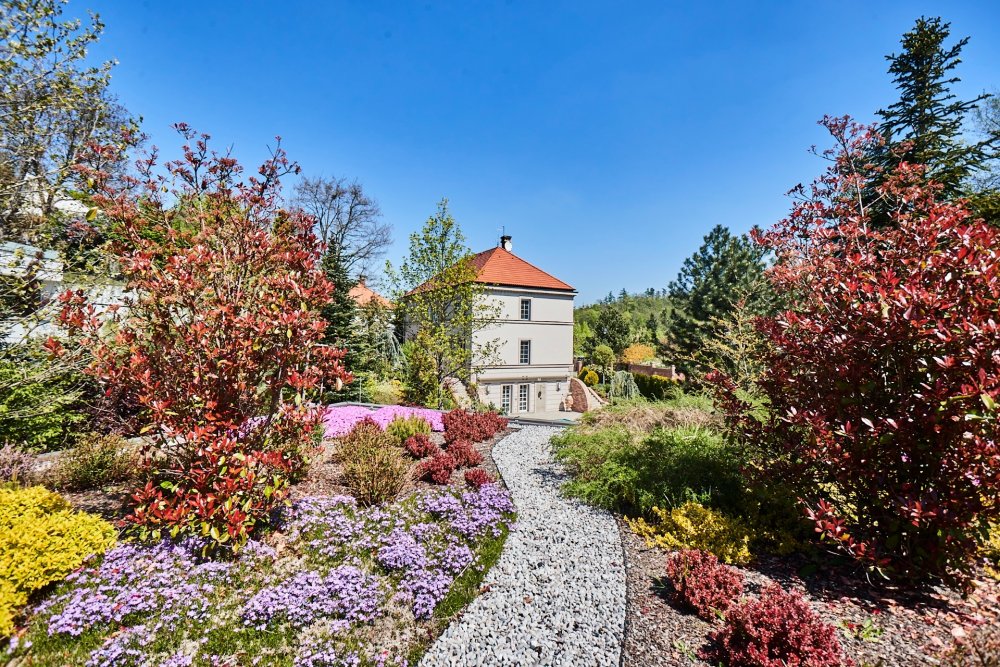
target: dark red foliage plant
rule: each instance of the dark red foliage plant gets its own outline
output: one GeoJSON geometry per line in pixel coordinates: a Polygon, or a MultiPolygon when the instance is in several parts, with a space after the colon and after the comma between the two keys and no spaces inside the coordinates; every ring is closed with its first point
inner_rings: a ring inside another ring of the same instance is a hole
{"type": "Polygon", "coordinates": [[[700,550],[683,550],[671,554],[667,560],[667,577],[673,587],[673,600],[678,605],[692,610],[701,618],[712,622],[718,613],[723,613],[742,596],[744,586],[742,574],[734,568],[721,563],[713,554],[700,550]]]}
{"type": "Polygon", "coordinates": [[[464,410],[459,408],[444,414],[442,419],[445,430],[446,441],[465,440],[473,442],[482,442],[492,437],[497,433],[507,428],[508,421],[495,412],[476,412],[464,410]]]}
{"type": "Polygon", "coordinates": [[[464,475],[464,479],[467,485],[473,488],[478,489],[487,484],[495,483],[495,479],[486,471],[481,468],[474,468],[465,471],[464,475]]]}
{"type": "Polygon", "coordinates": [[[421,461],[418,469],[420,478],[432,481],[434,483],[443,485],[449,482],[452,474],[457,466],[453,457],[448,452],[441,452],[421,461]]]}
{"type": "MultiPolygon", "coordinates": [[[[101,310],[80,291],[63,293],[60,320],[92,358],[88,371],[109,391],[133,395],[142,409],[151,481],[136,491],[129,519],[144,537],[191,535],[238,547],[287,495],[289,481],[302,469],[319,413],[308,401],[324,383],[342,383],[352,379],[340,363],[345,352],[322,346],[325,325],[319,310],[331,297],[332,287],[319,266],[320,248],[307,215],[281,209],[280,178],[296,168],[278,147],[256,174],[245,178],[236,160],[208,149],[207,138],[182,125],[177,128],[185,141],[182,158],[158,168],[155,151],[137,162],[137,174],[123,175],[101,169],[116,147],[93,146],[81,170],[93,187],[93,201],[113,241],[111,248],[129,296],[124,307],[101,310]]],[[[49,341],[54,354],[65,352],[57,342],[49,341]]]]}
{"type": "Polygon", "coordinates": [[[448,446],[447,451],[453,458],[457,467],[469,467],[479,465],[483,460],[483,456],[480,452],[476,450],[472,443],[467,440],[457,440],[452,442],[448,446]]]}
{"type": "Polygon", "coordinates": [[[770,584],[761,591],[759,598],[747,600],[731,608],[726,615],[723,626],[709,635],[710,646],[702,651],[701,657],[715,664],[720,663],[730,667],[839,667],[855,664],[844,657],[834,627],[822,621],[798,592],[785,592],[779,584],[770,584]]]}
{"type": "Polygon", "coordinates": [[[412,456],[417,459],[422,459],[436,454],[440,452],[440,448],[430,440],[428,436],[424,434],[416,434],[406,439],[404,446],[405,450],[412,456]]]}
{"type": "Polygon", "coordinates": [[[819,533],[849,555],[889,576],[922,578],[934,575],[961,580],[991,521],[1000,522],[1000,433],[997,404],[1000,399],[1000,236],[995,229],[972,217],[963,202],[937,201],[936,186],[923,184],[921,166],[904,164],[877,189],[865,157],[880,140],[871,130],[840,117],[823,121],[836,141],[829,169],[808,191],[803,190],[789,217],[755,238],[775,255],[768,276],[776,292],[786,300],[787,308],[775,316],[759,319],[756,325],[769,344],[759,388],[768,408],[757,412],[736,397],[734,385],[725,377],[714,375],[729,425],[758,456],[761,482],[789,482],[819,533]],[[891,209],[890,224],[872,225],[865,203],[873,189],[891,209]]]}

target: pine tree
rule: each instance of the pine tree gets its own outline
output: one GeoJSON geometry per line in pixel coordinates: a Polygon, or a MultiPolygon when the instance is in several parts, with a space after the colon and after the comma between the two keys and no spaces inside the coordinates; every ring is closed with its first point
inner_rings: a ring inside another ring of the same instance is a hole
{"type": "Polygon", "coordinates": [[[718,225],[706,236],[700,249],[685,261],[676,280],[668,286],[675,309],[667,323],[667,353],[677,365],[689,372],[702,372],[716,367],[718,360],[706,349],[705,341],[718,335],[717,321],[729,319],[739,295],[748,294],[748,307],[757,313],[767,310],[770,297],[761,288],[754,291],[753,286],[762,284],[761,278],[765,267],[764,252],[745,236],[733,236],[725,226],[718,225]]]}
{"type": "Polygon", "coordinates": [[[646,324],[646,328],[650,338],[655,345],[659,340],[658,333],[658,322],[655,313],[650,312],[646,324]]]}
{"type": "MultiPolygon", "coordinates": [[[[883,170],[882,181],[902,162],[926,165],[926,178],[942,185],[941,198],[951,199],[968,193],[971,179],[985,169],[1000,147],[1000,132],[995,132],[975,143],[967,143],[962,139],[966,116],[992,95],[985,93],[967,101],[959,100],[950,88],[961,80],[954,72],[961,61],[961,51],[970,40],[966,37],[949,46],[945,44],[950,34],[950,25],[937,18],[921,17],[901,39],[902,51],[885,57],[890,62],[889,71],[900,93],[899,100],[877,113],[883,119],[878,128],[886,143],[872,161],[883,170]]],[[[879,203],[875,203],[875,210],[880,211],[879,203]]]]}

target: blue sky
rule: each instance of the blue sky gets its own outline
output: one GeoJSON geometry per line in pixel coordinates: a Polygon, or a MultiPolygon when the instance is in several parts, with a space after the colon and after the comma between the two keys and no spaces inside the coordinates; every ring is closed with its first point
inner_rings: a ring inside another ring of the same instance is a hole
{"type": "Polygon", "coordinates": [[[307,174],[357,177],[380,204],[397,237],[389,259],[402,257],[409,237],[446,196],[474,251],[494,246],[501,225],[513,236],[515,252],[578,288],[578,304],[594,301],[612,291],[665,287],[715,223],[740,232],[779,220],[788,209],[787,189],[816,177],[824,165],[806,150],[827,140],[816,122],[826,112],[871,121],[875,110],[895,100],[883,55],[898,50],[898,39],[919,15],[941,15],[953,23],[953,36],[969,35],[958,92],[964,96],[1000,88],[1000,2],[721,2],[680,4],[631,2],[227,2],[70,0],[69,15],[96,9],[108,26],[94,57],[118,59],[112,87],[166,156],[177,156],[171,123],[183,120],[234,151],[243,164],[257,165],[276,134],[307,174]]]}

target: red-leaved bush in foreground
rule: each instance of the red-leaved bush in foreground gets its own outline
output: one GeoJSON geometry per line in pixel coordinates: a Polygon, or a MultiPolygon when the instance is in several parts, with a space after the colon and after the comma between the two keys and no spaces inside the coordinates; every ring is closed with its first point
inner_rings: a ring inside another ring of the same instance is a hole
{"type": "Polygon", "coordinates": [[[743,576],[739,571],[719,562],[718,558],[711,553],[700,550],[683,550],[671,554],[667,561],[667,577],[673,587],[673,599],[676,604],[694,610],[699,617],[709,621],[714,620],[717,612],[725,612],[743,593],[743,576]]]}
{"type": "Polygon", "coordinates": [[[436,454],[440,452],[440,448],[430,440],[428,436],[424,434],[416,434],[406,439],[404,446],[405,450],[412,456],[417,459],[422,459],[436,454]]]}
{"type": "Polygon", "coordinates": [[[507,428],[508,420],[493,412],[472,412],[461,409],[456,409],[442,415],[442,419],[445,430],[445,440],[450,443],[457,440],[467,440],[473,442],[482,442],[489,439],[497,433],[507,428]]]}
{"type": "Polygon", "coordinates": [[[839,667],[854,664],[844,657],[834,628],[820,619],[798,592],[785,592],[779,584],[771,584],[762,590],[759,598],[746,600],[728,611],[722,627],[712,632],[709,637],[711,644],[703,651],[701,657],[715,664],[720,663],[730,667],[839,667]]]}
{"type": "MultiPolygon", "coordinates": [[[[280,209],[280,177],[296,169],[279,148],[255,175],[244,178],[236,160],[208,150],[207,137],[177,126],[186,142],[182,158],[157,171],[155,151],[137,162],[138,175],[122,175],[102,169],[117,158],[117,147],[92,146],[81,173],[94,185],[93,200],[113,242],[111,248],[129,295],[125,308],[100,311],[81,290],[63,293],[60,321],[91,356],[89,371],[109,392],[133,396],[143,409],[144,433],[153,443],[147,454],[151,481],[135,492],[129,521],[146,537],[196,535],[236,547],[286,499],[289,481],[300,471],[320,414],[309,406],[309,397],[325,383],[351,380],[341,364],[344,352],[322,346],[325,326],[319,310],[330,299],[332,288],[319,265],[321,247],[311,230],[313,221],[303,214],[280,209]]],[[[74,354],[53,341],[48,343],[54,354],[74,354]]]]}
{"type": "Polygon", "coordinates": [[[1000,413],[1000,231],[970,217],[963,202],[938,202],[935,185],[924,185],[922,167],[904,164],[876,190],[891,213],[889,225],[873,226],[864,203],[875,177],[865,157],[879,140],[870,130],[838,118],[824,121],[840,148],[827,153],[832,165],[794,207],[789,217],[755,239],[774,253],[774,264],[768,273],[772,286],[788,303],[785,311],[755,323],[768,343],[759,388],[768,410],[759,412],[736,398],[735,387],[726,377],[715,376],[729,424],[758,457],[761,483],[785,482],[794,490],[820,534],[854,558],[891,576],[922,578],[931,575],[961,579],[991,522],[1000,522],[1000,413]]]}
{"type": "Polygon", "coordinates": [[[473,488],[478,489],[487,484],[495,482],[495,479],[486,471],[481,468],[474,468],[465,471],[464,475],[464,479],[467,485],[473,488]]]}
{"type": "Polygon", "coordinates": [[[483,462],[483,456],[480,452],[476,450],[472,443],[467,440],[457,440],[452,442],[448,446],[447,451],[453,458],[457,467],[470,467],[478,465],[483,462]]]}
{"type": "Polygon", "coordinates": [[[419,475],[421,479],[425,479],[441,485],[447,484],[450,480],[452,474],[457,467],[454,459],[448,452],[441,452],[421,461],[419,468],[419,475]]]}

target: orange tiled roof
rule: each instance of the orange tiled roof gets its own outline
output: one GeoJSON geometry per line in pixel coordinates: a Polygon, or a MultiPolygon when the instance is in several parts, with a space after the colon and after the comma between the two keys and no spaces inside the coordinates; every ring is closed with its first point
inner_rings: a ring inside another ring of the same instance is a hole
{"type": "Polygon", "coordinates": [[[573,291],[573,287],[536,267],[501,247],[496,247],[476,255],[471,259],[478,272],[477,282],[493,285],[523,287],[557,290],[573,291]]]}
{"type": "Polygon", "coordinates": [[[364,306],[374,301],[379,304],[387,307],[391,305],[389,301],[384,297],[366,286],[364,279],[360,282],[349,290],[348,295],[351,298],[360,306],[364,306]]]}

